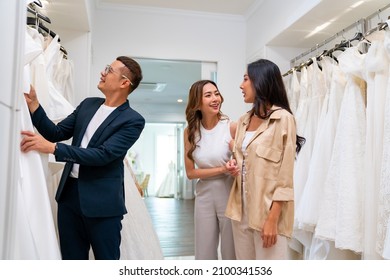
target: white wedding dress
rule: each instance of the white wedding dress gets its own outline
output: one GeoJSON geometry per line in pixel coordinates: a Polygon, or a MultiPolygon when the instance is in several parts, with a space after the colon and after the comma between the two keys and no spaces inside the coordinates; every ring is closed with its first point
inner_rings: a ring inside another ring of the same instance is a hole
{"type": "Polygon", "coordinates": [[[385,107],[387,92],[389,73],[389,60],[384,45],[385,33],[387,32],[383,30],[373,33],[370,37],[371,45],[366,56],[366,66],[368,74],[367,85],[367,127],[365,167],[365,177],[366,181],[364,197],[365,216],[364,219],[364,259],[379,259],[383,258],[377,252],[382,253],[380,249],[380,245],[384,240],[384,236],[378,235],[384,226],[384,216],[381,215],[379,208],[385,205],[382,201],[383,197],[378,196],[381,192],[380,184],[381,176],[381,168],[383,152],[384,126],[385,112],[389,110],[385,107]]]}
{"type": "MultiPolygon", "coordinates": [[[[27,153],[22,153],[18,151],[16,154],[19,159],[19,175],[16,193],[16,199],[13,210],[14,215],[10,225],[12,229],[11,231],[13,235],[11,239],[7,241],[10,248],[10,252],[7,258],[21,260],[47,260],[52,259],[57,260],[61,259],[51,208],[43,165],[39,153],[34,151],[27,153]]],[[[24,88],[24,92],[28,92],[30,83],[30,68],[32,61],[41,56],[42,52],[40,45],[35,43],[32,37],[26,31],[25,51],[24,88]]],[[[33,127],[29,111],[27,105],[23,100],[21,104],[21,118],[20,126],[16,128],[18,131],[25,130],[33,131],[33,127]]]]}
{"type": "Polygon", "coordinates": [[[365,120],[365,84],[363,79],[364,59],[364,55],[360,54],[357,47],[351,47],[338,56],[340,68],[346,76],[347,82],[340,110],[331,159],[329,163],[329,170],[325,182],[322,198],[320,202],[320,210],[315,233],[315,236],[321,239],[334,241],[336,248],[343,249],[348,249],[357,252],[362,252],[363,230],[362,220],[363,218],[363,210],[362,205],[364,182],[364,156],[366,131],[365,120]]]}
{"type": "Polygon", "coordinates": [[[330,158],[332,151],[335,132],[344,88],[345,84],[345,80],[334,60],[328,57],[324,57],[322,61],[322,67],[324,74],[326,89],[325,97],[322,106],[320,118],[318,124],[317,134],[313,148],[307,179],[302,195],[301,202],[297,207],[296,212],[296,219],[301,227],[313,233],[317,223],[319,212],[318,206],[322,196],[323,187],[329,165],[330,158]]]}
{"type": "MultiPolygon", "coordinates": [[[[378,212],[378,222],[377,235],[376,250],[384,259],[390,259],[390,110],[385,110],[384,121],[383,144],[383,151],[379,193],[378,212]]],[[[388,61],[390,61],[390,31],[386,30],[384,41],[384,46],[388,61]]],[[[386,94],[385,108],[390,108],[390,94],[386,94]]],[[[390,77],[388,77],[387,92],[390,90],[390,77]]],[[[388,25],[390,24],[387,20],[388,25]]]]}
{"type": "Polygon", "coordinates": [[[145,205],[144,201],[139,193],[133,177],[130,165],[127,164],[125,159],[125,202],[128,213],[124,217],[122,221],[122,229],[121,233],[122,239],[120,250],[121,250],[121,260],[158,260],[163,259],[163,255],[158,237],[154,229],[151,218],[145,205]]]}
{"type": "MultiPolygon", "coordinates": [[[[294,169],[294,184],[295,206],[298,210],[305,201],[303,201],[304,190],[307,180],[311,157],[319,123],[322,105],[326,91],[324,80],[324,73],[320,70],[315,57],[312,57],[313,63],[307,67],[307,85],[306,114],[304,111],[302,117],[297,118],[297,127],[298,135],[305,137],[306,141],[297,157],[294,169]]],[[[293,236],[301,243],[302,243],[305,249],[310,248],[311,242],[312,234],[298,218],[296,214],[294,222],[294,231],[293,236]]],[[[304,74],[302,71],[301,82],[301,89],[304,84],[302,79],[304,74]]],[[[299,113],[297,109],[297,115],[299,113]]]]}
{"type": "Polygon", "coordinates": [[[175,164],[171,161],[168,167],[168,172],[165,177],[156,193],[156,197],[161,197],[170,198],[174,197],[175,193],[176,185],[177,178],[175,170],[175,164]]]}

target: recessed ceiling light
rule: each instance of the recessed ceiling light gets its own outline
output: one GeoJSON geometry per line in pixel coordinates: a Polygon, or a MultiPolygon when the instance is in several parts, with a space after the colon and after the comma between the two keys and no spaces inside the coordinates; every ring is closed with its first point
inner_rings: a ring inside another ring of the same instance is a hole
{"type": "Polygon", "coordinates": [[[139,85],[139,89],[146,90],[150,90],[156,92],[160,92],[164,90],[166,86],[166,83],[162,83],[148,82],[141,82],[139,85]]]}
{"type": "Polygon", "coordinates": [[[182,103],[183,101],[183,99],[178,99],[177,101],[178,103],[182,103]]]}
{"type": "Polygon", "coordinates": [[[351,6],[351,8],[355,8],[359,6],[364,3],[364,1],[360,1],[356,3],[351,6]]]}
{"type": "Polygon", "coordinates": [[[166,83],[157,83],[155,88],[152,90],[156,92],[161,92],[165,89],[166,85],[166,83]]]}
{"type": "Polygon", "coordinates": [[[311,32],[307,35],[306,34],[305,38],[308,38],[312,36],[321,31],[330,25],[333,21],[334,20],[329,20],[331,21],[326,22],[323,24],[318,26],[311,32]]]}

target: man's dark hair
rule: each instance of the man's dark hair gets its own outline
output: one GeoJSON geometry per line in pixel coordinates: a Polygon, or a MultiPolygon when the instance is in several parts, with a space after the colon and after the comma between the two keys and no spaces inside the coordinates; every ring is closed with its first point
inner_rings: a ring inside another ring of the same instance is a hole
{"type": "Polygon", "coordinates": [[[129,93],[130,93],[136,89],[139,85],[143,77],[142,75],[142,71],[140,65],[136,61],[129,57],[125,56],[120,56],[115,59],[123,63],[127,69],[123,70],[125,71],[124,75],[128,77],[131,81],[132,85],[130,85],[130,89],[129,93]]]}

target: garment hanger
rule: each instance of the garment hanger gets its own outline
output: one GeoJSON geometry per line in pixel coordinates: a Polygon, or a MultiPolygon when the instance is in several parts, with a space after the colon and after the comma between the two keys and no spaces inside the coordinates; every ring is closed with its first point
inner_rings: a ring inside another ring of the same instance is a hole
{"type": "Polygon", "coordinates": [[[293,73],[293,72],[298,70],[298,67],[297,66],[293,66],[295,67],[290,68],[287,72],[282,75],[283,77],[288,76],[288,75],[293,73]]]}
{"type": "MultiPolygon", "coordinates": [[[[44,33],[50,35],[53,39],[57,34],[51,30],[42,23],[40,21],[38,18],[31,17],[27,17],[27,25],[37,27],[39,32],[44,33]]],[[[60,42],[60,38],[58,36],[58,42],[60,42]]]]}
{"type": "Polygon", "coordinates": [[[33,5],[28,5],[27,7],[27,11],[33,14],[34,16],[43,20],[46,22],[51,24],[51,19],[46,16],[35,10],[32,6],[33,5]]]}
{"type": "Polygon", "coordinates": [[[364,37],[362,32],[357,32],[353,38],[348,41],[350,42],[363,40],[361,39],[364,37]]]}
{"type": "Polygon", "coordinates": [[[324,56],[326,56],[326,55],[328,52],[328,50],[324,49],[326,50],[323,50],[320,54],[316,56],[317,61],[321,61],[324,56]]]}
{"type": "Polygon", "coordinates": [[[378,30],[386,30],[384,29],[388,28],[388,23],[386,22],[382,23],[378,28],[378,30]]]}
{"type": "Polygon", "coordinates": [[[66,60],[68,55],[68,54],[66,50],[63,46],[60,46],[60,50],[63,54],[63,56],[66,60]]]}
{"type": "Polygon", "coordinates": [[[40,0],[35,0],[37,1],[33,1],[33,3],[42,8],[43,6],[40,0]]]}

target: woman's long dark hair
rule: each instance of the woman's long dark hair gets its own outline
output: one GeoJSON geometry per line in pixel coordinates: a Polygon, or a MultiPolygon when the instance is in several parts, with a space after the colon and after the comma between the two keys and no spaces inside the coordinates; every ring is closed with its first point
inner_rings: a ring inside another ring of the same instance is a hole
{"type": "MultiPolygon", "coordinates": [[[[191,146],[191,147],[187,153],[189,159],[193,160],[192,154],[196,147],[196,132],[201,138],[200,131],[200,123],[202,118],[202,114],[200,108],[202,104],[203,92],[203,88],[206,84],[210,84],[214,85],[217,89],[219,91],[217,84],[213,81],[209,80],[199,80],[192,85],[190,89],[189,94],[188,101],[185,113],[186,115],[186,119],[188,124],[187,128],[188,134],[188,140],[191,146]]],[[[226,116],[224,116],[220,110],[217,115],[219,120],[226,116]]],[[[224,100],[220,93],[221,101],[221,105],[224,100]]]]}
{"type": "MultiPolygon", "coordinates": [[[[275,105],[286,110],[292,114],[287,96],[287,94],[279,67],[274,63],[265,59],[260,59],[247,65],[247,74],[253,86],[256,93],[252,111],[251,113],[254,114],[263,119],[267,119],[274,111],[267,111],[267,106],[275,105]]],[[[305,138],[297,135],[296,140],[296,151],[298,154],[305,142],[305,138]]]]}

